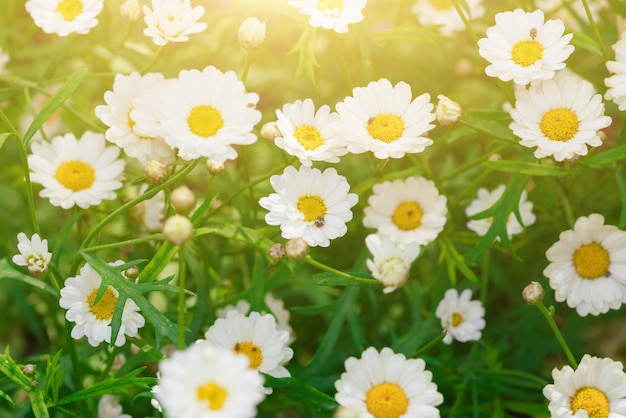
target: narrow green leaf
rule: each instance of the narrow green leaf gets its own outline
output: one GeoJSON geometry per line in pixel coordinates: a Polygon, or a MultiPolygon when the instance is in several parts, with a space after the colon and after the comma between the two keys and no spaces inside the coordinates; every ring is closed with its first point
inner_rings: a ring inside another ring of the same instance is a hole
{"type": "MultiPolygon", "coordinates": [[[[450,260],[451,264],[454,266],[453,270],[458,269],[463,275],[466,278],[472,282],[477,283],[479,280],[475,273],[470,269],[465,260],[460,254],[452,242],[449,238],[443,238],[440,243],[440,244],[445,251],[447,259],[450,260]]],[[[452,285],[454,286],[456,281],[456,274],[454,271],[453,276],[454,274],[455,281],[452,285]]]]}
{"type": "Polygon", "coordinates": [[[0,373],[4,374],[8,378],[15,383],[24,390],[29,391],[33,388],[30,387],[30,380],[23,372],[21,368],[13,359],[10,355],[8,345],[4,353],[0,355],[0,373]]]}
{"type": "Polygon", "coordinates": [[[14,402],[9,395],[1,390],[0,391],[0,398],[2,398],[6,400],[11,406],[14,406],[15,404],[14,402]]]}
{"type": "Polygon", "coordinates": [[[59,296],[56,290],[50,285],[46,283],[40,278],[35,278],[26,274],[20,272],[14,269],[13,267],[6,258],[2,258],[4,259],[0,259],[0,280],[7,279],[13,279],[34,287],[48,293],[56,298],[59,296]]]}
{"type": "Polygon", "coordinates": [[[61,366],[60,362],[61,358],[62,350],[59,350],[52,358],[48,358],[46,367],[45,384],[45,393],[50,394],[53,405],[58,401],[58,396],[59,390],[63,382],[64,372],[61,366]]]}
{"type": "Polygon", "coordinates": [[[607,151],[591,156],[585,160],[585,163],[593,167],[599,167],[603,166],[619,161],[626,159],[626,144],[622,144],[607,151]]]}
{"type": "Polygon", "coordinates": [[[563,167],[521,161],[499,160],[493,161],[485,161],[483,164],[486,168],[501,172],[516,173],[533,176],[564,177],[567,175],[567,170],[563,167]]]}
{"type": "Polygon", "coordinates": [[[290,398],[297,401],[303,402],[318,411],[329,413],[337,409],[338,403],[333,398],[311,386],[307,385],[300,380],[292,377],[284,378],[277,378],[269,375],[265,375],[265,381],[267,385],[272,388],[282,390],[290,398]]]}
{"type": "Polygon", "coordinates": [[[299,77],[303,72],[312,83],[315,84],[315,68],[320,66],[319,65],[315,57],[314,47],[315,49],[315,29],[307,25],[294,47],[289,52],[289,54],[298,53],[298,65],[295,76],[299,77]]]}
{"type": "Polygon", "coordinates": [[[74,392],[63,398],[58,402],[59,406],[74,402],[100,396],[106,394],[124,394],[129,395],[129,388],[138,388],[150,390],[151,386],[156,384],[156,378],[148,377],[137,377],[146,367],[136,369],[121,377],[109,377],[103,381],[96,384],[90,387],[74,392]]]}
{"type": "Polygon", "coordinates": [[[163,270],[170,262],[178,250],[178,246],[169,243],[164,241],[153,257],[141,271],[138,277],[139,283],[145,282],[154,281],[163,270]]]}
{"type": "Polygon", "coordinates": [[[482,115],[471,112],[466,112],[463,116],[461,120],[463,124],[479,132],[484,133],[492,137],[513,142],[517,142],[517,139],[508,126],[508,122],[505,126],[502,121],[488,119],[484,119],[482,115]]]}
{"type": "Polygon", "coordinates": [[[509,113],[503,110],[481,109],[471,109],[464,112],[465,117],[469,118],[471,120],[481,119],[488,120],[494,120],[506,122],[507,124],[511,121],[511,117],[509,113]]]}
{"type": "Polygon", "coordinates": [[[330,272],[321,272],[323,273],[318,273],[312,276],[312,279],[315,284],[323,286],[357,286],[369,288],[381,288],[381,283],[374,279],[370,278],[370,276],[359,273],[352,272],[346,273],[352,277],[346,277],[330,272]]]}
{"type": "Polygon", "coordinates": [[[209,234],[212,235],[216,235],[253,245],[267,255],[270,247],[274,242],[254,229],[250,228],[242,227],[238,225],[225,223],[220,224],[210,224],[205,227],[197,228],[194,232],[195,237],[209,234]]]}
{"type": "Polygon", "coordinates": [[[587,51],[597,55],[603,57],[602,51],[598,44],[595,40],[584,33],[579,31],[572,30],[573,36],[571,43],[576,47],[587,51]]]}
{"type": "Polygon", "coordinates": [[[1,149],[6,141],[6,140],[13,134],[8,132],[6,133],[1,133],[0,136],[0,149],[1,149]]]}
{"type": "Polygon", "coordinates": [[[29,395],[32,409],[34,414],[36,418],[48,418],[49,416],[48,410],[46,404],[43,390],[40,388],[36,388],[30,391],[29,395]]]}
{"type": "Polygon", "coordinates": [[[621,208],[619,222],[618,227],[622,230],[626,228],[626,179],[620,169],[614,169],[615,177],[619,192],[620,196],[621,208]]]}

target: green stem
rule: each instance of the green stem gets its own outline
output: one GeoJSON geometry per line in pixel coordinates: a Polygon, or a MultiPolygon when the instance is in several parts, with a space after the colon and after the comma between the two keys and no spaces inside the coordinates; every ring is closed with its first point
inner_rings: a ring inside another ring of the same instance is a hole
{"type": "Polygon", "coordinates": [[[123,241],[119,241],[114,243],[92,246],[84,249],[81,251],[88,252],[94,252],[109,249],[113,249],[141,244],[154,241],[162,241],[164,236],[160,233],[156,234],[152,234],[144,237],[123,241]]]}
{"type": "Polygon", "coordinates": [[[590,9],[587,0],[581,0],[584,7],[586,15],[599,46],[603,57],[605,61],[609,61],[609,57],[605,46],[601,36],[598,28],[594,20],[590,9]]]}
{"type": "Polygon", "coordinates": [[[159,48],[157,52],[153,57],[151,61],[144,67],[140,70],[140,74],[144,74],[150,70],[156,63],[159,58],[163,53],[163,52],[166,48],[167,45],[159,47],[159,48]]]}
{"type": "MultiPolygon", "coordinates": [[[[71,337],[71,329],[75,324],[71,323],[67,320],[65,320],[65,347],[68,349],[72,366],[72,373],[74,378],[75,384],[74,391],[79,391],[83,389],[83,384],[82,377],[80,372],[81,368],[79,362],[73,337],[71,337]]],[[[80,404],[83,411],[84,416],[88,416],[86,406],[84,401],[81,401],[80,404]]]]}
{"type": "Polygon", "coordinates": [[[573,355],[571,351],[554,320],[553,315],[546,307],[541,301],[540,303],[536,305],[537,307],[546,319],[556,337],[571,365],[575,369],[577,370],[578,364],[573,355]]]}
{"type": "Polygon", "coordinates": [[[178,275],[179,292],[178,303],[178,318],[177,322],[178,328],[177,348],[182,350],[185,346],[185,279],[186,278],[185,271],[185,258],[183,245],[180,245],[178,253],[179,264],[178,275]]]}
{"type": "Polygon", "coordinates": [[[444,330],[440,333],[436,337],[426,344],[418,349],[411,357],[412,358],[416,358],[421,354],[427,351],[434,346],[440,342],[444,338],[448,331],[444,330]]]}
{"type": "Polygon", "coordinates": [[[352,281],[358,283],[369,285],[373,284],[374,282],[378,283],[378,281],[357,277],[333,268],[320,262],[315,260],[308,254],[303,261],[321,270],[334,274],[352,281]]]}
{"type": "Polygon", "coordinates": [[[244,67],[242,71],[241,80],[245,84],[249,71],[251,65],[250,52],[249,50],[246,50],[246,55],[244,65],[244,67]]]}
{"type": "Polygon", "coordinates": [[[478,36],[474,30],[471,26],[468,19],[467,18],[458,1],[459,0],[452,0],[452,3],[458,14],[462,20],[469,33],[471,34],[474,39],[475,43],[479,40],[478,36]]]}

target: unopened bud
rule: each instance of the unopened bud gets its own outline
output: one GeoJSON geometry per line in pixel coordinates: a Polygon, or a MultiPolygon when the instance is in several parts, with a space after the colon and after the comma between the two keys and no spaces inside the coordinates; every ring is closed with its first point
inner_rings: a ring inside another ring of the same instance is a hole
{"type": "Polygon", "coordinates": [[[129,280],[133,280],[137,278],[140,272],[139,268],[136,266],[132,266],[125,270],[124,273],[125,277],[129,279],[129,280]]]}
{"type": "Polygon", "coordinates": [[[285,246],[285,251],[288,257],[294,260],[300,260],[304,259],[308,252],[308,244],[301,238],[296,238],[288,240],[285,246]]]}
{"type": "Polygon", "coordinates": [[[25,375],[29,377],[33,377],[35,374],[36,370],[36,366],[33,364],[28,364],[24,365],[22,370],[25,375]]]}
{"type": "Polygon", "coordinates": [[[206,168],[209,173],[214,176],[217,176],[223,173],[224,169],[224,165],[225,164],[208,159],[206,161],[206,168]]]}
{"type": "Polygon", "coordinates": [[[163,227],[163,235],[168,242],[175,245],[181,245],[193,236],[193,225],[187,217],[180,215],[174,215],[166,220],[163,227]]]}
{"type": "Polygon", "coordinates": [[[138,0],[126,0],[120,7],[120,11],[121,17],[125,20],[129,22],[136,22],[140,18],[142,11],[141,6],[138,0]]]}
{"type": "Polygon", "coordinates": [[[178,214],[186,214],[190,212],[195,206],[196,202],[196,198],[194,193],[187,186],[183,185],[173,190],[170,196],[170,202],[178,214]]]}
{"type": "Polygon", "coordinates": [[[170,175],[170,170],[166,163],[154,160],[150,160],[145,166],[144,172],[146,178],[151,184],[156,185],[161,184],[168,179],[170,175]]]}
{"type": "Polygon", "coordinates": [[[525,302],[530,305],[535,305],[541,303],[543,299],[545,293],[543,288],[541,284],[532,280],[531,283],[524,288],[522,292],[522,297],[525,302]]]}
{"type": "Polygon", "coordinates": [[[449,125],[457,122],[461,117],[461,106],[456,102],[441,94],[437,96],[439,100],[435,111],[437,120],[441,125],[449,125]]]}
{"type": "Polygon", "coordinates": [[[468,59],[461,59],[455,64],[454,68],[454,72],[456,76],[461,77],[465,77],[469,76],[472,72],[473,70],[473,66],[472,62],[468,59]]]}
{"type": "Polygon", "coordinates": [[[266,24],[255,17],[248,17],[243,22],[239,28],[238,35],[239,44],[247,50],[256,49],[264,42],[266,33],[266,24]]]}
{"type": "Polygon", "coordinates": [[[276,262],[280,261],[284,258],[285,254],[285,247],[280,243],[274,243],[269,249],[269,255],[272,260],[276,262]]]}
{"type": "Polygon", "coordinates": [[[261,137],[268,142],[273,143],[276,137],[281,137],[283,136],[281,132],[278,127],[276,122],[269,122],[264,124],[261,128],[260,133],[261,137]]]}

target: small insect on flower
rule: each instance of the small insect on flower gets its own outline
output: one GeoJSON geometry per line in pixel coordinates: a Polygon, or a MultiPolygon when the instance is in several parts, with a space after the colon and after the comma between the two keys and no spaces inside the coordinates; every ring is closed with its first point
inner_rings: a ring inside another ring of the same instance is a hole
{"type": "Polygon", "coordinates": [[[318,216],[314,221],[314,225],[318,228],[320,228],[324,226],[325,225],[325,221],[324,217],[320,216],[318,216]]]}

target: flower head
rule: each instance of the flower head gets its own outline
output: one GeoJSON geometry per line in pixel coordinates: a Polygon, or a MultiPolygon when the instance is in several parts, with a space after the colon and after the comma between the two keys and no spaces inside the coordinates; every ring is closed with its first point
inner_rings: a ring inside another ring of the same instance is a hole
{"type": "Polygon", "coordinates": [[[471,300],[472,294],[472,290],[466,289],[459,295],[456,289],[448,289],[445,293],[444,297],[437,306],[435,314],[441,321],[441,325],[447,332],[443,340],[445,344],[450,344],[454,340],[463,342],[481,339],[481,331],[485,326],[485,321],[484,319],[485,311],[480,301],[471,300]]]}
{"type": "Polygon", "coordinates": [[[288,4],[295,7],[299,8],[299,13],[310,16],[309,21],[310,25],[314,27],[321,27],[325,29],[332,29],[339,33],[344,33],[348,32],[348,24],[357,23],[363,20],[362,9],[366,6],[367,0],[289,0],[288,4]]]}
{"type": "Polygon", "coordinates": [[[185,42],[189,40],[189,35],[201,32],[207,28],[207,24],[197,22],[199,18],[204,15],[205,11],[204,6],[196,6],[192,8],[190,0],[152,0],[152,10],[147,6],[143,6],[144,18],[147,27],[144,30],[144,35],[152,37],[154,43],[161,46],[171,42],[185,42]]]}
{"type": "Polygon", "coordinates": [[[366,260],[366,264],[373,277],[382,283],[385,287],[383,293],[391,293],[406,282],[409,276],[411,263],[416,259],[420,252],[420,245],[413,243],[405,246],[401,248],[387,237],[371,234],[366,237],[366,245],[373,257],[366,260]]]}
{"type": "Polygon", "coordinates": [[[613,100],[618,106],[621,111],[626,110],[626,38],[623,38],[614,44],[612,47],[615,52],[615,61],[607,61],[606,65],[609,72],[614,73],[609,77],[605,79],[605,83],[608,88],[605,94],[605,98],[608,100],[613,100]]]}
{"type": "Polygon", "coordinates": [[[441,94],[437,96],[438,100],[435,113],[437,121],[442,125],[449,125],[458,122],[461,118],[462,109],[460,105],[456,102],[441,94]]]}
{"type": "MultiPolygon", "coordinates": [[[[460,31],[466,28],[464,23],[453,4],[451,0],[417,0],[411,11],[416,15],[418,22],[422,25],[440,25],[439,30],[443,35],[451,35],[456,31],[460,31]]],[[[485,14],[485,9],[482,4],[482,0],[468,0],[466,3],[469,8],[468,19],[474,19],[481,18],[485,14]]]]}
{"type": "Polygon", "coordinates": [[[98,24],[97,17],[103,9],[104,0],[26,0],[25,7],[37,26],[47,33],[55,33],[60,36],[66,36],[71,33],[86,34],[94,27],[98,24]]]}
{"type": "Polygon", "coordinates": [[[263,41],[265,40],[266,28],[266,24],[255,17],[247,17],[238,29],[238,41],[242,47],[248,50],[255,49],[262,45],[263,41]]]}
{"type": "Polygon", "coordinates": [[[20,253],[12,257],[12,261],[19,266],[26,266],[29,273],[35,276],[40,276],[46,273],[52,254],[48,250],[48,244],[46,239],[41,239],[39,235],[35,233],[30,240],[27,237],[22,231],[17,235],[18,241],[18,245],[17,246],[20,253]]]}

